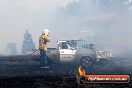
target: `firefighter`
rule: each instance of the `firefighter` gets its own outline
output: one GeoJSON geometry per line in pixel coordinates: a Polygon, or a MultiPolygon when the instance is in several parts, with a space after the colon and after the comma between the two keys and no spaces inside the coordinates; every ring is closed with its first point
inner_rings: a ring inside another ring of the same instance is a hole
{"type": "Polygon", "coordinates": [[[44,29],[42,32],[42,34],[39,38],[39,43],[40,57],[40,64],[41,68],[49,68],[48,64],[47,51],[48,45],[47,47],[47,42],[50,42],[49,31],[48,29],[44,29]]]}

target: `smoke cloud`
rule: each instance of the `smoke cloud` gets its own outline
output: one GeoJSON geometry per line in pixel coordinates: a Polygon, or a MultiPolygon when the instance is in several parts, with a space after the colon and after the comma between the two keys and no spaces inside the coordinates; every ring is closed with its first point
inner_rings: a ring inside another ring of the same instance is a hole
{"type": "Polygon", "coordinates": [[[26,29],[28,29],[31,34],[36,45],[37,48],[38,46],[38,38],[44,28],[48,28],[51,32],[50,35],[51,33],[52,42],[50,43],[50,47],[56,47],[56,41],[60,39],[78,39],[82,38],[84,39],[89,43],[94,43],[96,47],[100,50],[104,49],[108,50],[112,50],[113,54],[116,56],[123,55],[121,56],[127,55],[132,52],[131,32],[132,24],[131,26],[132,21],[131,0],[123,0],[125,1],[119,0],[71,0],[48,0],[50,1],[44,0],[23,0],[19,2],[19,1],[15,0],[9,1],[11,0],[3,0],[5,1],[0,1],[0,31],[1,29],[0,36],[0,51],[5,53],[6,45],[9,42],[16,42],[18,46],[18,51],[20,52],[21,51],[21,47],[23,35],[26,29]]]}

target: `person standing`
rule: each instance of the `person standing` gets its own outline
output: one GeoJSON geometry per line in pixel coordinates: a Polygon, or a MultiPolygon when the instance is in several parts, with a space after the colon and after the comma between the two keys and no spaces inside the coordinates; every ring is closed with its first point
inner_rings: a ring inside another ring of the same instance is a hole
{"type": "Polygon", "coordinates": [[[48,63],[47,53],[48,45],[47,47],[47,42],[50,42],[49,31],[48,29],[44,29],[42,32],[42,34],[39,38],[39,43],[40,57],[40,64],[41,68],[49,68],[48,63]]]}

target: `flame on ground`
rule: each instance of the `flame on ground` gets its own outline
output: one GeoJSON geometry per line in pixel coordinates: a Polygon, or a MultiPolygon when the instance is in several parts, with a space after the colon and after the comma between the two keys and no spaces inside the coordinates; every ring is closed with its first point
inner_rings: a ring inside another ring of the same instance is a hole
{"type": "Polygon", "coordinates": [[[86,71],[84,70],[82,66],[79,66],[78,70],[80,75],[81,76],[82,76],[86,75],[86,71]]]}

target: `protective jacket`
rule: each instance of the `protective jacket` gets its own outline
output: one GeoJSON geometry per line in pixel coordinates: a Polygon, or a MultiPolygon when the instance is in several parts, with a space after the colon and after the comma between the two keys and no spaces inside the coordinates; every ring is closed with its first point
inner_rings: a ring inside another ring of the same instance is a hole
{"type": "Polygon", "coordinates": [[[42,34],[39,38],[39,49],[42,49],[47,51],[48,45],[47,47],[47,42],[50,42],[50,40],[49,36],[42,34]]]}

